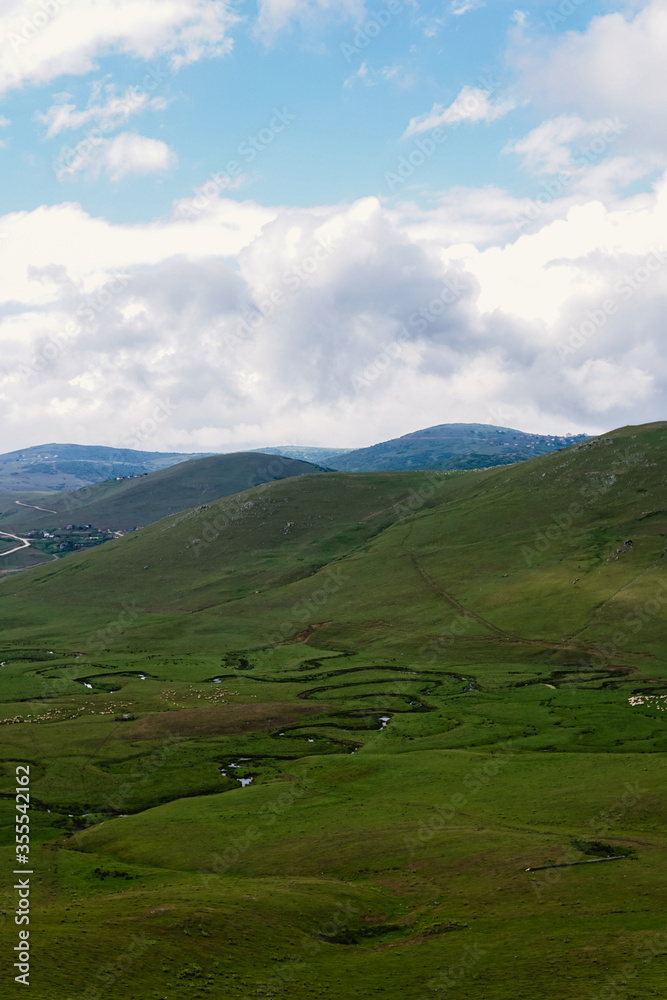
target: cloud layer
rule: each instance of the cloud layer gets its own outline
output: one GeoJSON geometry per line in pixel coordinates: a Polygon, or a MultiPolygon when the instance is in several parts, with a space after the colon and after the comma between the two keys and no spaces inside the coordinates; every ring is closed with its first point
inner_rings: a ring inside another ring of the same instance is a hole
{"type": "MultiPolygon", "coordinates": [[[[456,218],[450,209],[388,211],[376,198],[311,211],[274,209],[214,197],[205,212],[191,221],[169,220],[147,226],[121,227],[90,217],[74,204],[0,219],[0,262],[11,290],[0,303],[0,340],[6,365],[0,391],[0,412],[8,440],[18,445],[36,440],[47,419],[52,437],[109,443],[129,442],[158,403],[169,407],[170,421],[151,430],[150,447],[221,449],[294,440],[354,446],[442,421],[477,420],[543,430],[593,430],[660,416],[667,380],[661,322],[667,298],[667,186],[662,182],[653,194],[608,207],[598,201],[553,201],[549,218],[537,219],[532,230],[494,244],[491,228],[484,249],[456,240],[475,220],[473,193],[456,218]]],[[[497,214],[496,226],[511,226],[518,203],[497,193],[488,203],[486,215],[497,214]]]]}

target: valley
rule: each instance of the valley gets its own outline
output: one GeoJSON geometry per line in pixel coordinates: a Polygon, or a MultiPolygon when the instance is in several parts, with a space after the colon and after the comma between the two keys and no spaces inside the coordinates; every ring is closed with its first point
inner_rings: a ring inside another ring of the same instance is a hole
{"type": "MultiPolygon", "coordinates": [[[[165,518],[104,545],[0,580],[1,645],[0,755],[7,793],[1,800],[6,870],[13,864],[12,776],[18,763],[30,766],[34,941],[32,994],[40,1000],[90,1000],[133,993],[156,1000],[162,997],[406,997],[429,1000],[451,993],[465,999],[660,997],[667,957],[661,875],[666,844],[663,704],[667,704],[665,637],[667,527],[662,509],[667,451],[667,423],[626,428],[523,463],[480,470],[312,474],[269,482],[165,518]]],[[[12,937],[11,904],[5,900],[3,933],[12,937]]]]}

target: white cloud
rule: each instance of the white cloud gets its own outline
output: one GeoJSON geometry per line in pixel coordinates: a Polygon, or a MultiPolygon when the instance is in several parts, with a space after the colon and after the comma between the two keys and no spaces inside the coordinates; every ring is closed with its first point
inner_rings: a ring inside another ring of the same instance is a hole
{"type": "Polygon", "coordinates": [[[258,18],[256,24],[256,30],[259,36],[270,41],[279,33],[288,28],[294,23],[311,24],[318,23],[325,16],[333,18],[360,18],[364,12],[364,0],[258,0],[258,18]]]}
{"type": "Polygon", "coordinates": [[[78,144],[73,156],[68,154],[66,146],[62,153],[57,175],[59,180],[71,180],[84,171],[92,177],[105,173],[114,183],[131,174],[143,175],[164,172],[177,164],[177,157],[167,144],[162,141],[129,132],[123,132],[111,139],[87,139],[78,144]]]}
{"type": "Polygon", "coordinates": [[[129,174],[148,174],[166,171],[177,161],[175,155],[165,142],[132,133],[124,132],[110,140],[104,151],[104,165],[112,181],[117,181],[129,174]]]}
{"type": "Polygon", "coordinates": [[[95,84],[88,105],[84,110],[78,111],[75,104],[68,103],[69,94],[58,95],[59,99],[45,113],[37,112],[34,118],[47,126],[47,138],[51,138],[66,130],[77,129],[95,121],[104,131],[110,131],[128,120],[131,116],[147,110],[163,110],[167,105],[166,99],[159,97],[150,97],[147,91],[135,86],[127,87],[123,95],[117,95],[115,84],[95,84]]]}
{"type": "Polygon", "coordinates": [[[591,198],[576,205],[556,201],[530,234],[508,236],[506,224],[517,202],[498,188],[450,192],[433,212],[404,205],[388,211],[375,199],[309,210],[274,209],[212,197],[206,212],[191,220],[124,226],[93,218],[71,204],[0,218],[0,264],[7,292],[0,299],[0,348],[3,352],[0,415],[8,446],[56,438],[120,444],[161,399],[173,409],[146,448],[216,450],[300,440],[333,445],[360,445],[440,422],[466,420],[510,424],[524,429],[593,431],[662,417],[667,368],[663,332],[667,290],[667,253],[662,254],[667,228],[667,182],[651,193],[607,204],[591,198]]]}
{"type": "Polygon", "coordinates": [[[527,95],[544,108],[560,112],[564,106],[590,120],[605,116],[619,117],[632,124],[627,137],[628,144],[667,152],[664,124],[667,113],[667,5],[664,0],[651,0],[637,9],[628,9],[593,18],[584,30],[553,33],[540,37],[533,37],[518,29],[509,58],[520,72],[527,95]]]}
{"type": "Polygon", "coordinates": [[[9,119],[2,115],[0,115],[0,128],[4,128],[8,127],[11,123],[10,119],[9,119]]]}
{"type": "Polygon", "coordinates": [[[231,50],[230,28],[239,20],[222,0],[81,0],[51,0],[42,7],[27,8],[23,0],[4,0],[0,21],[0,94],[28,83],[42,85],[63,75],[83,75],[95,69],[97,59],[108,53],[122,53],[146,60],[168,57],[172,71],[203,58],[225,55],[231,50]]]}
{"type": "Polygon", "coordinates": [[[556,118],[545,121],[522,139],[508,145],[503,151],[516,153],[523,156],[523,166],[534,173],[553,174],[574,168],[585,168],[600,158],[629,126],[618,118],[587,122],[577,116],[562,115],[556,118]],[[577,151],[573,150],[574,141],[578,142],[577,151]]]}
{"type": "Polygon", "coordinates": [[[516,107],[516,102],[511,98],[506,98],[496,101],[490,100],[491,94],[489,90],[471,86],[465,86],[453,102],[448,107],[438,104],[434,104],[431,111],[411,119],[403,137],[431,130],[441,125],[450,126],[465,122],[477,123],[481,121],[489,123],[503,117],[516,107]]]}
{"type": "Polygon", "coordinates": [[[453,15],[458,16],[465,14],[472,10],[478,9],[485,6],[484,0],[452,0],[450,7],[450,11],[453,15]]]}
{"type": "Polygon", "coordinates": [[[358,70],[345,79],[343,86],[348,89],[352,88],[357,81],[362,82],[365,86],[372,87],[382,82],[393,82],[402,89],[406,89],[414,85],[414,77],[405,71],[403,67],[397,64],[383,67],[378,70],[370,70],[366,63],[362,62],[358,70]]]}

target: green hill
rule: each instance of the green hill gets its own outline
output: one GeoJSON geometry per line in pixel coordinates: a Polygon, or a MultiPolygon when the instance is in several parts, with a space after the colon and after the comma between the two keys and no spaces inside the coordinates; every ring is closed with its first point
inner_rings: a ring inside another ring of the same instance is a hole
{"type": "Polygon", "coordinates": [[[358,471],[425,469],[471,469],[522,461],[558,450],[587,439],[586,435],[568,436],[530,434],[511,429],[491,425],[454,423],[439,425],[421,430],[366,448],[353,450],[339,455],[331,455],[327,463],[339,470],[358,471]]]}
{"type": "Polygon", "coordinates": [[[143,475],[188,460],[205,457],[197,454],[146,452],[129,449],[54,443],[26,448],[0,455],[0,491],[14,492],[27,491],[34,492],[58,490],[72,490],[85,485],[121,476],[143,475]]]}
{"type": "Polygon", "coordinates": [[[55,494],[0,495],[0,527],[15,532],[44,529],[58,529],[73,521],[118,531],[125,531],[148,524],[187,508],[204,504],[266,482],[326,471],[310,463],[262,454],[241,452],[227,455],[217,455],[181,463],[144,476],[93,484],[71,492],[55,494]]]}
{"type": "MultiPolygon", "coordinates": [[[[179,513],[89,552],[0,581],[1,670],[0,757],[10,792],[17,764],[30,765],[36,938],[31,994],[39,1000],[80,1000],[90,988],[115,999],[127,991],[150,998],[288,996],[294,1000],[457,996],[464,999],[659,997],[664,990],[664,909],[662,875],[667,847],[664,712],[667,696],[665,479],[667,422],[620,430],[511,467],[455,472],[332,473],[273,482],[179,513]]],[[[0,797],[7,869],[14,861],[14,801],[0,797]]]]}

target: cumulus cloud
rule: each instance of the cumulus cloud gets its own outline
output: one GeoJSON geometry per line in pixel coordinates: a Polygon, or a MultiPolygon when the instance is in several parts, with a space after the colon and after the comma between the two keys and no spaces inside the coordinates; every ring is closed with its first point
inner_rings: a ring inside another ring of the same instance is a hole
{"type": "MultiPolygon", "coordinates": [[[[628,9],[593,18],[584,30],[559,32],[538,38],[518,29],[510,55],[511,64],[518,69],[526,92],[535,103],[549,110],[567,108],[591,121],[604,116],[618,117],[632,124],[627,141],[667,153],[667,144],[663,125],[667,112],[667,6],[663,0],[651,0],[638,8],[633,4],[628,9]]],[[[554,10],[553,17],[567,20],[554,10]]]]}
{"type": "Polygon", "coordinates": [[[205,214],[125,227],[92,217],[73,204],[0,218],[0,263],[5,279],[0,304],[0,342],[5,366],[0,385],[0,419],[11,444],[64,436],[91,443],[127,443],[156,405],[167,406],[169,415],[142,446],[168,449],[223,450],[291,441],[354,446],[447,420],[484,420],[538,430],[591,431],[662,417],[667,374],[662,338],[667,291],[667,185],[663,181],[652,193],[607,205],[596,199],[561,207],[560,216],[539,219],[535,231],[507,238],[503,221],[516,203],[497,188],[454,194],[431,211],[406,204],[387,210],[376,198],[316,209],[272,209],[213,196],[205,214]],[[480,199],[494,223],[485,234],[480,199]]]}
{"type": "Polygon", "coordinates": [[[0,95],[25,84],[44,84],[63,75],[82,75],[95,69],[97,59],[106,54],[121,53],[146,60],[167,57],[173,71],[204,58],[224,55],[231,51],[230,28],[239,20],[222,0],[97,0],[47,0],[39,7],[27,8],[23,0],[4,0],[0,17],[0,95]]]}
{"type": "Polygon", "coordinates": [[[503,117],[516,107],[516,102],[511,98],[506,98],[495,101],[491,100],[491,90],[466,85],[448,107],[436,103],[429,112],[411,119],[403,138],[419,133],[431,130],[439,126],[452,126],[464,122],[476,123],[481,122],[490,123],[503,117]]]}
{"type": "Polygon", "coordinates": [[[177,161],[176,155],[164,141],[129,132],[123,132],[111,139],[90,139],[79,144],[76,151],[69,151],[67,146],[62,152],[57,174],[59,181],[71,179],[84,172],[90,176],[98,176],[103,173],[116,183],[129,175],[144,175],[165,172],[175,165],[177,161]]]}

